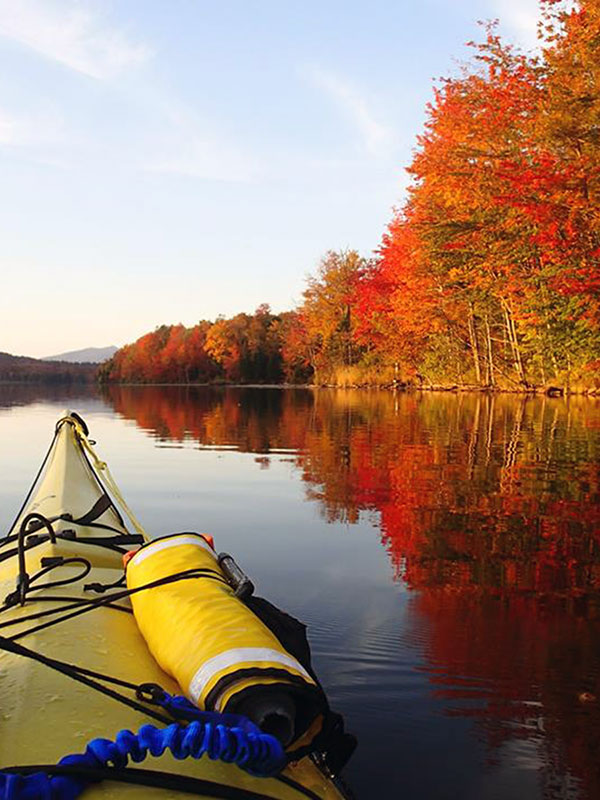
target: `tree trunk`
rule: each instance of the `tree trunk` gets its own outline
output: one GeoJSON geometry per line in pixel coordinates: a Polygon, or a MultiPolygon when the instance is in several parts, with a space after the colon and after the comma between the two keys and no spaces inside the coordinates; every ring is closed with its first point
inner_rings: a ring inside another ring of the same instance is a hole
{"type": "Polygon", "coordinates": [[[487,382],[489,386],[494,386],[495,382],[493,354],[491,334],[488,315],[486,312],[485,319],[486,338],[487,346],[487,382]]]}
{"type": "Polygon", "coordinates": [[[521,383],[525,385],[527,383],[523,366],[519,344],[516,329],[510,308],[508,304],[504,301],[503,308],[505,317],[506,327],[513,357],[514,368],[518,376],[521,383]]]}
{"type": "Polygon", "coordinates": [[[554,373],[554,377],[558,379],[559,373],[559,367],[555,349],[554,350],[553,340],[550,323],[546,320],[546,325],[548,336],[548,340],[550,352],[554,373]]]}
{"type": "Polygon", "coordinates": [[[547,309],[549,305],[549,301],[547,289],[544,283],[540,281],[540,288],[544,309],[545,326],[547,333],[547,340],[555,378],[558,378],[559,372],[559,366],[554,344],[551,325],[548,316],[547,309]]]}
{"type": "Polygon", "coordinates": [[[470,303],[469,306],[469,319],[468,317],[470,343],[473,356],[475,370],[477,383],[481,386],[481,370],[479,352],[472,303],[470,303]]]}
{"type": "Polygon", "coordinates": [[[345,356],[346,366],[350,366],[353,360],[352,358],[351,321],[351,309],[350,305],[346,305],[345,318],[345,356]]]}

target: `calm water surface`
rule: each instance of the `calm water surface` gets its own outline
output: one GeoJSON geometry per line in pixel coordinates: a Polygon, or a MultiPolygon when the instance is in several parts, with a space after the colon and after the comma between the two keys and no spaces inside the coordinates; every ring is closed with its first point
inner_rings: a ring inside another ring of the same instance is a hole
{"type": "Polygon", "coordinates": [[[56,417],[67,406],[82,413],[127,497],[149,532],[156,535],[190,529],[213,533],[219,549],[233,552],[264,595],[307,622],[316,666],[335,708],[343,712],[361,744],[346,772],[359,798],[443,799],[600,798],[600,405],[597,401],[301,390],[116,387],[104,395],[8,386],[0,387],[0,525],[7,528],[45,452],[56,417]]]}

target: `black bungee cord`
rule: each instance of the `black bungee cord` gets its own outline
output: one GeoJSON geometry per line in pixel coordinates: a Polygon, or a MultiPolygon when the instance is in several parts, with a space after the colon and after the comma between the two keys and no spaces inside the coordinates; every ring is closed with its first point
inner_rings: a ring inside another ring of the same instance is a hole
{"type": "MultiPolygon", "coordinates": [[[[198,578],[206,578],[215,580],[226,585],[226,581],[212,570],[195,568],[161,578],[141,586],[116,592],[101,598],[97,598],[85,601],[85,606],[81,605],[80,599],[76,599],[71,605],[62,608],[49,610],[51,615],[65,611],[69,612],[58,618],[30,628],[11,637],[13,641],[20,639],[27,635],[47,628],[78,616],[100,606],[109,606],[116,601],[127,598],[136,593],[183,580],[198,578]]],[[[14,621],[10,620],[8,624],[17,624],[25,619],[21,618],[14,621]]],[[[39,612],[40,617],[48,612],[39,612]]],[[[1,623],[0,627],[4,626],[8,623],[1,623]]]]}
{"type": "Polygon", "coordinates": [[[30,583],[30,578],[26,570],[25,551],[25,537],[28,531],[28,527],[30,523],[35,521],[39,522],[41,526],[47,529],[52,543],[56,545],[56,534],[51,522],[41,514],[35,512],[26,515],[21,523],[18,535],[18,559],[19,571],[17,579],[17,589],[20,605],[24,605],[26,596],[30,583]]]}

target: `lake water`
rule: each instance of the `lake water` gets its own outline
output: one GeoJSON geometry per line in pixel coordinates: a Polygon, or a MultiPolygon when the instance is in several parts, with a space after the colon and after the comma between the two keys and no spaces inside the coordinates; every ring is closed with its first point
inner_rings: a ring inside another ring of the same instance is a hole
{"type": "Polygon", "coordinates": [[[318,390],[151,387],[114,387],[104,393],[0,385],[0,527],[8,527],[40,463],[60,411],[68,406],[82,414],[130,504],[152,535],[192,529],[213,533],[218,550],[230,551],[256,583],[258,592],[308,623],[315,665],[335,709],[343,712],[360,745],[345,774],[359,797],[496,800],[600,797],[600,402],[592,400],[318,390]]]}

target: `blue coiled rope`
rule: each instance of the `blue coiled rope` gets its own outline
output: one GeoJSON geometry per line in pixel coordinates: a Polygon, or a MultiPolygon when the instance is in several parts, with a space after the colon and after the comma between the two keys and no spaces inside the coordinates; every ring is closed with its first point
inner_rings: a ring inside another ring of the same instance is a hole
{"type": "MultiPolygon", "coordinates": [[[[205,754],[211,759],[235,764],[254,776],[266,777],[278,774],[287,763],[283,747],[277,738],[264,733],[247,718],[236,715],[201,711],[184,698],[166,695],[160,703],[180,716],[196,717],[185,726],[175,723],[161,730],[150,724],[142,726],[136,734],[128,730],[121,730],[113,740],[98,738],[91,741],[83,754],[67,755],[58,762],[59,766],[105,767],[109,765],[118,768],[126,767],[130,758],[135,763],[140,763],[149,755],[159,757],[168,749],[176,759],[200,758],[205,754]]],[[[90,782],[81,778],[61,775],[51,776],[41,773],[24,776],[18,774],[0,772],[0,800],[75,800],[90,782]]]]}

